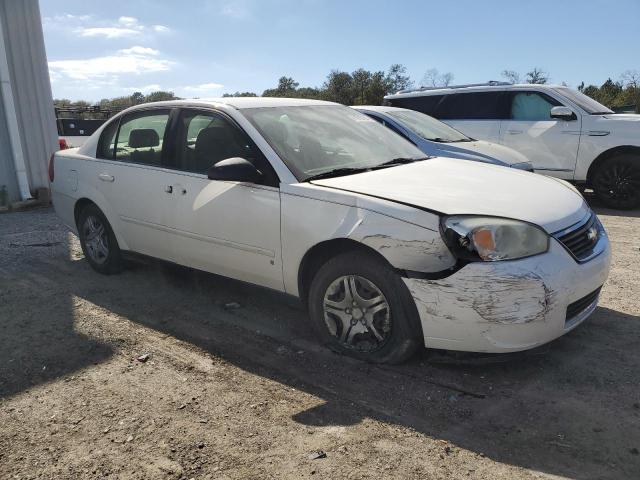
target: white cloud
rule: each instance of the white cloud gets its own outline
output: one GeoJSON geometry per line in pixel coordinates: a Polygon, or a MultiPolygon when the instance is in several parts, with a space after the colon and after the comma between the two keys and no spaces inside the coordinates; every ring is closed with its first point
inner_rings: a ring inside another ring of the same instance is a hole
{"type": "Polygon", "coordinates": [[[128,49],[119,50],[115,54],[85,59],[61,60],[49,62],[50,77],[58,82],[63,78],[71,80],[86,80],[116,83],[120,75],[127,74],[139,75],[145,73],[155,73],[170,70],[174,63],[168,59],[160,58],[160,52],[146,47],[135,46],[128,49]]]}
{"type": "Polygon", "coordinates": [[[163,25],[153,25],[152,28],[155,32],[160,33],[169,33],[170,31],[171,30],[167,27],[163,25]]]}
{"type": "Polygon", "coordinates": [[[224,85],[216,83],[205,83],[203,84],[188,86],[183,87],[183,90],[191,92],[196,92],[201,93],[219,89],[224,87],[224,85]]]}
{"type": "Polygon", "coordinates": [[[129,28],[113,27],[91,27],[87,28],[79,28],[76,32],[83,37],[95,37],[102,36],[109,39],[135,36],[141,34],[141,31],[129,28]]]}
{"type": "Polygon", "coordinates": [[[118,23],[119,23],[126,26],[134,26],[138,24],[138,19],[134,17],[125,16],[121,16],[120,18],[119,16],[118,23]]]}
{"type": "Polygon", "coordinates": [[[157,56],[160,54],[159,50],[147,47],[138,46],[135,46],[125,49],[118,50],[118,53],[125,55],[130,55],[151,56],[157,56]]]}
{"type": "Polygon", "coordinates": [[[156,92],[162,90],[162,87],[158,84],[148,84],[150,85],[146,85],[137,87],[125,87],[123,90],[134,92],[139,92],[147,94],[149,93],[156,92]]]}

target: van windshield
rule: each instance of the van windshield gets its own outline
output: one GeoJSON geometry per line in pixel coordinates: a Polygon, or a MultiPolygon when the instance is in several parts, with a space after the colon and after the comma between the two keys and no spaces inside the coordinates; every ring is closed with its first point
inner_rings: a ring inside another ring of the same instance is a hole
{"type": "Polygon", "coordinates": [[[446,124],[422,113],[410,110],[390,110],[384,112],[402,123],[421,137],[427,140],[446,143],[455,142],[465,142],[473,140],[446,124]]]}
{"type": "Polygon", "coordinates": [[[615,112],[591,98],[581,92],[565,87],[556,87],[554,90],[574,103],[591,115],[604,114],[611,114],[615,112]]]}
{"type": "Polygon", "coordinates": [[[365,115],[350,108],[338,105],[307,105],[297,106],[269,107],[242,109],[241,113],[250,121],[286,164],[298,180],[302,181],[333,172],[340,174],[347,174],[387,165],[395,165],[425,158],[425,154],[408,141],[365,115]]]}

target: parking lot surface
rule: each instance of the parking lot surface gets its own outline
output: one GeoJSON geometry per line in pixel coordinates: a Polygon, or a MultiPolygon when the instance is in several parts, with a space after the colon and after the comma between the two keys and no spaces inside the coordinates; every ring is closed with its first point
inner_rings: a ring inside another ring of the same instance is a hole
{"type": "Polygon", "coordinates": [[[551,344],[546,352],[505,357],[453,358],[425,351],[405,366],[374,366],[332,354],[315,343],[305,311],[289,297],[212,275],[149,261],[131,263],[121,275],[102,276],[92,271],[84,259],[77,239],[60,224],[51,208],[0,215],[0,478],[301,478],[506,479],[519,478],[640,479],[640,212],[614,212],[596,208],[613,244],[613,265],[597,311],[582,326],[551,344]]]}

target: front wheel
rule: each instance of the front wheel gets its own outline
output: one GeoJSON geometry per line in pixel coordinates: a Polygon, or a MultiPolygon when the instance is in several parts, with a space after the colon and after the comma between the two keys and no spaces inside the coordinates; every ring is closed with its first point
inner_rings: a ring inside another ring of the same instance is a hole
{"type": "Polygon", "coordinates": [[[610,208],[626,210],[640,206],[640,157],[629,154],[624,154],[612,158],[604,162],[596,171],[592,180],[592,184],[594,191],[603,204],[610,208]]]}
{"type": "Polygon", "coordinates": [[[359,252],[338,255],[325,263],[314,276],[309,293],[309,305],[310,317],[321,340],[334,351],[374,363],[400,363],[411,357],[422,342],[420,326],[415,305],[406,287],[397,274],[383,262],[372,255],[359,252]]]}

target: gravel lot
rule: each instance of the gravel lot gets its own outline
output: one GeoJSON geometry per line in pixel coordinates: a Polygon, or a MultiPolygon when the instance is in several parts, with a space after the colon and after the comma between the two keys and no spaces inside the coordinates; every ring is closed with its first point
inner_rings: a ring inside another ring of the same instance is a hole
{"type": "Polygon", "coordinates": [[[613,268],[596,313],[580,327],[552,344],[545,354],[511,356],[499,364],[482,359],[443,363],[443,358],[425,353],[404,366],[373,367],[328,352],[314,344],[304,311],[288,297],[214,276],[148,261],[132,263],[122,275],[105,277],[93,272],[84,259],[77,240],[61,226],[51,208],[0,216],[0,478],[306,478],[501,479],[524,478],[640,478],[640,212],[617,213],[597,208],[614,246],[613,268]],[[326,458],[309,458],[317,449],[326,453],[326,458]],[[145,363],[136,358],[148,353],[145,363]]]}

